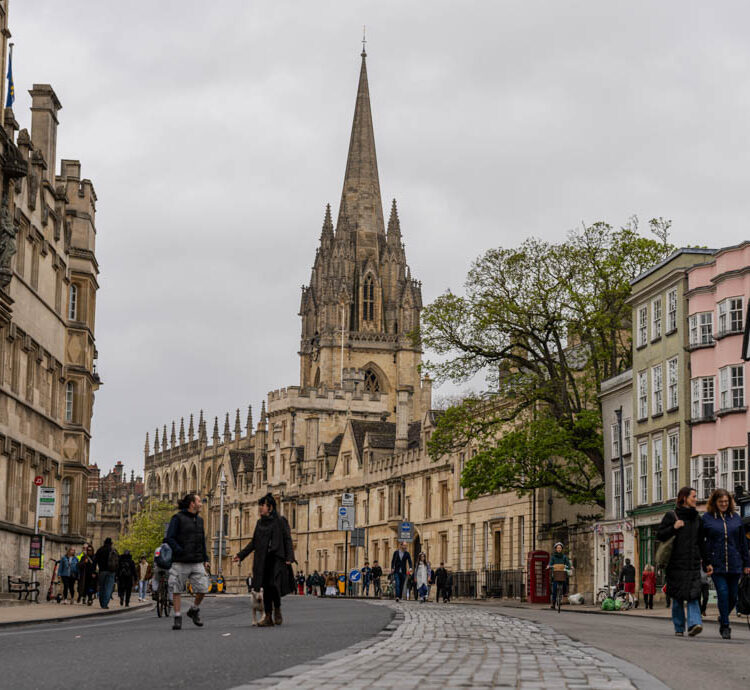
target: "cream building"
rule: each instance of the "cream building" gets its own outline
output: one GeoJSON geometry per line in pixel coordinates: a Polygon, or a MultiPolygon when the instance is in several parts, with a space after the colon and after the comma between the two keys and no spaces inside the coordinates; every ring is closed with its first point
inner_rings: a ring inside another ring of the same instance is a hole
{"type": "MultiPolygon", "coordinates": [[[[83,178],[78,160],[56,160],[58,116],[61,105],[51,85],[35,84],[31,90],[31,132],[20,128],[11,109],[4,109],[4,126],[0,130],[2,197],[0,209],[0,590],[7,588],[7,575],[28,578],[29,540],[34,531],[36,492],[34,478],[41,475],[44,485],[57,488],[56,517],[42,519],[40,530],[46,540],[45,559],[58,558],[68,544],[81,544],[86,533],[87,480],[94,394],[101,383],[94,367],[97,356],[94,335],[98,267],[95,254],[95,223],[96,195],[91,181],[83,178]]],[[[0,7],[4,44],[9,36],[5,2],[0,7]]]]}
{"type": "Polygon", "coordinates": [[[210,439],[202,411],[196,425],[191,414],[186,434],[184,422],[156,432],[153,447],[147,434],[145,453],[145,495],[176,499],[187,491],[199,491],[208,505],[207,526],[217,572],[221,479],[225,476],[224,527],[226,549],[220,565],[230,589],[240,587],[249,565],[233,565],[230,559],[253,534],[259,497],[272,491],[291,525],[298,564],[304,572],[345,569],[378,560],[387,572],[402,520],[415,523],[414,553],[424,550],[433,564],[446,563],[466,594],[498,593],[520,596],[527,551],[543,546],[577,520],[575,510],[539,491],[535,501],[512,494],[487,496],[469,503],[459,486],[460,472],[472,449],[433,463],[425,449],[440,412],[432,409],[431,380],[420,377],[421,348],[409,335],[418,325],[422,305],[421,284],[412,276],[407,262],[395,200],[386,225],[382,209],[366,65],[363,53],[343,189],[335,228],[328,205],[309,283],[301,292],[300,384],[270,392],[255,426],[250,411],[243,422],[238,409],[232,426],[227,413],[221,436],[217,418],[210,439]],[[354,493],[356,527],[365,528],[365,546],[347,548],[347,535],[337,529],[338,510],[344,492],[354,493]]]}

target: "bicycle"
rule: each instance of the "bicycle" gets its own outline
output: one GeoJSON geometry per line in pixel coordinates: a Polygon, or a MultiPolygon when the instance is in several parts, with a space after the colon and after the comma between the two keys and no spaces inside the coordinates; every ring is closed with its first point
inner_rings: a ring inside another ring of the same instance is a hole
{"type": "Polygon", "coordinates": [[[600,605],[608,598],[614,598],[614,596],[616,589],[614,586],[605,586],[600,588],[597,592],[596,599],[596,604],[600,605]]]}
{"type": "Polygon", "coordinates": [[[156,596],[156,611],[158,617],[169,617],[172,606],[172,601],[170,600],[168,584],[168,573],[162,570],[159,574],[159,583],[156,596]]]}
{"type": "Polygon", "coordinates": [[[553,581],[557,583],[556,592],[556,597],[553,603],[559,614],[560,613],[565,589],[567,585],[569,572],[564,564],[555,564],[553,567],[553,581]]]}

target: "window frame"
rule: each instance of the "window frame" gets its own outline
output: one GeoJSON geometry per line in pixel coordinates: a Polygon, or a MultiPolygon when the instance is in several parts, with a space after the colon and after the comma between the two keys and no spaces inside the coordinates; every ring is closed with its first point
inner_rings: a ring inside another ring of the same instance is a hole
{"type": "Polygon", "coordinates": [[[667,361],[667,412],[679,409],[679,358],[675,356],[667,361]]]}
{"type": "Polygon", "coordinates": [[[667,481],[667,499],[675,499],[679,490],[679,428],[678,430],[667,433],[667,470],[668,474],[667,481]]]}
{"type": "Polygon", "coordinates": [[[656,416],[662,414],[664,411],[663,386],[663,365],[660,363],[651,367],[652,389],[652,416],[656,416]]]}
{"type": "Polygon", "coordinates": [[[652,300],[651,305],[651,340],[652,342],[659,339],[662,334],[662,301],[661,294],[652,300]]]}
{"type": "Polygon", "coordinates": [[[666,335],[677,330],[677,288],[671,288],[667,293],[667,312],[666,335]]]}
{"type": "Polygon", "coordinates": [[[649,403],[648,398],[648,370],[644,370],[638,373],[637,385],[638,405],[638,419],[641,420],[647,419],[648,415],[648,407],[649,403]]]}
{"type": "Polygon", "coordinates": [[[637,327],[637,347],[640,348],[646,346],[648,342],[648,305],[643,305],[638,307],[637,312],[637,319],[636,323],[637,327]]]}
{"type": "Polygon", "coordinates": [[[652,438],[652,496],[654,502],[659,502],[663,500],[663,436],[660,434],[652,438]]]}
{"type": "Polygon", "coordinates": [[[648,469],[649,457],[648,440],[641,440],[638,442],[639,482],[639,504],[644,505],[648,503],[648,469]],[[643,452],[645,448],[645,453],[643,452]]]}

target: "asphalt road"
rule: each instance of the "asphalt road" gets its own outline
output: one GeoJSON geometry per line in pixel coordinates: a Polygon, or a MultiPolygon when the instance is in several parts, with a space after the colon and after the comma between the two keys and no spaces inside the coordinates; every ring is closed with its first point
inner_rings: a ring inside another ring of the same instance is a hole
{"type": "Polygon", "coordinates": [[[704,631],[695,638],[676,638],[671,621],[631,616],[626,613],[606,615],[576,612],[572,609],[565,609],[561,612],[498,606],[487,606],[496,612],[545,624],[576,640],[605,651],[639,666],[672,688],[706,688],[747,689],[750,685],[750,632],[745,618],[732,617],[732,641],[721,640],[716,622],[704,621],[704,631]]]}
{"type": "Polygon", "coordinates": [[[230,688],[338,650],[375,635],[390,622],[394,613],[386,607],[377,607],[355,600],[334,600],[289,596],[283,602],[284,626],[265,629],[251,627],[249,599],[244,597],[211,597],[204,601],[201,612],[205,625],[200,629],[185,617],[182,631],[171,631],[172,619],[158,619],[153,609],[141,610],[100,619],[0,629],[0,687],[26,689],[73,688],[77,689],[164,688],[188,687],[192,690],[230,688]]]}

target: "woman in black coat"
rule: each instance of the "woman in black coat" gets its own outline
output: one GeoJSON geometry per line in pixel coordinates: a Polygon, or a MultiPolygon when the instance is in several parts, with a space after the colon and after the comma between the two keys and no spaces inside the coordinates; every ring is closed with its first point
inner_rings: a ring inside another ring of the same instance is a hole
{"type": "MultiPolygon", "coordinates": [[[[676,635],[683,636],[685,627],[685,606],[687,602],[687,618],[688,634],[693,637],[702,631],[702,624],[700,607],[701,581],[701,565],[706,559],[703,523],[696,508],[697,497],[695,489],[684,487],[678,493],[675,510],[666,513],[656,532],[657,539],[663,542],[674,536],[671,556],[666,571],[666,595],[672,599],[672,619],[676,635]]],[[[710,575],[711,569],[708,565],[706,570],[710,575]]]]}
{"type": "Polygon", "coordinates": [[[282,624],[281,605],[281,598],[294,590],[294,575],[290,568],[294,558],[290,527],[285,517],[278,515],[275,499],[270,493],[259,499],[259,519],[256,524],[253,537],[246,547],[235,556],[234,561],[239,562],[254,552],[252,579],[252,586],[257,591],[263,590],[265,617],[258,624],[259,628],[282,624]]]}

